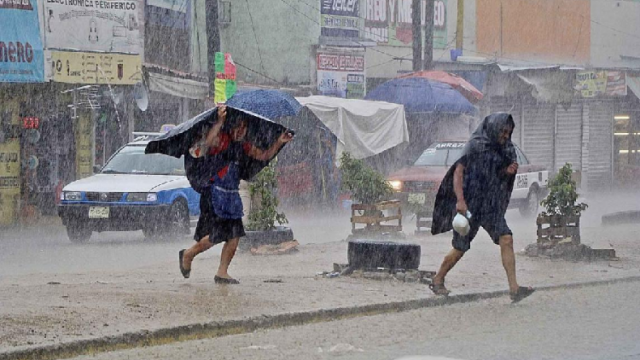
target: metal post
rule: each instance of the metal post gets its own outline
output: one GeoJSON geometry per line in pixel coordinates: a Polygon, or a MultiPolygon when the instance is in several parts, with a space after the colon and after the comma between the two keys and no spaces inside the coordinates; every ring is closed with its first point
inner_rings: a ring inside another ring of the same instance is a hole
{"type": "Polygon", "coordinates": [[[207,57],[209,85],[209,94],[212,98],[214,96],[215,64],[215,53],[220,51],[221,45],[220,35],[218,25],[218,0],[205,0],[206,23],[207,45],[207,57]]]}
{"type": "Polygon", "coordinates": [[[457,12],[456,35],[456,49],[460,50],[463,49],[464,37],[464,0],[457,0],[457,12]]]}
{"type": "Polygon", "coordinates": [[[412,22],[413,44],[413,71],[419,71],[423,69],[422,58],[422,48],[421,19],[420,4],[421,0],[412,0],[412,22]]]}
{"type": "Polygon", "coordinates": [[[423,65],[423,69],[430,70],[433,66],[433,38],[434,16],[434,0],[426,0],[425,5],[425,35],[424,48],[423,65]]]}

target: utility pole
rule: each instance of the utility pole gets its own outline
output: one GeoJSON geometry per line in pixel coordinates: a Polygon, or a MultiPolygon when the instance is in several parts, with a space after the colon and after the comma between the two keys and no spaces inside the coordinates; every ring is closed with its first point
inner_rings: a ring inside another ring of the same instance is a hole
{"type": "Polygon", "coordinates": [[[456,35],[456,50],[463,50],[464,28],[464,0],[457,0],[457,12],[456,35]]]}
{"type": "Polygon", "coordinates": [[[207,45],[207,61],[208,67],[209,89],[209,94],[212,98],[214,95],[215,65],[215,53],[219,51],[221,47],[220,34],[218,26],[218,0],[201,0],[205,1],[206,23],[207,45]]]}
{"type": "Polygon", "coordinates": [[[434,0],[426,0],[425,5],[425,41],[424,45],[423,66],[423,70],[431,70],[433,66],[433,46],[434,12],[434,0]]]}
{"type": "Polygon", "coordinates": [[[413,71],[415,72],[419,71],[423,69],[422,54],[422,42],[421,19],[421,5],[420,7],[421,0],[412,0],[412,22],[413,44],[413,71]]]}

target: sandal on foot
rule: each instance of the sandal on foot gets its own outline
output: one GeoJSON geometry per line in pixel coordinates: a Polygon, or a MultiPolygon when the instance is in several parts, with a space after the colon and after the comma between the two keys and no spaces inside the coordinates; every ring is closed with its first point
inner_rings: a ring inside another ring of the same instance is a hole
{"type": "Polygon", "coordinates": [[[437,295],[448,296],[450,292],[445,286],[444,284],[437,284],[431,283],[433,284],[429,284],[429,289],[432,290],[433,293],[437,295]]]}
{"type": "Polygon", "coordinates": [[[226,278],[220,277],[216,275],[215,277],[214,275],[214,282],[217,284],[239,284],[241,283],[237,280],[232,278],[226,278]]]}
{"type": "Polygon", "coordinates": [[[517,292],[514,293],[510,293],[510,297],[512,301],[512,303],[516,303],[522,300],[532,294],[535,290],[534,288],[530,287],[522,287],[522,286],[518,288],[517,292]]]}
{"type": "Polygon", "coordinates": [[[190,277],[190,273],[191,269],[185,269],[183,266],[183,260],[185,249],[179,251],[179,267],[182,274],[185,279],[187,279],[190,277]]]}

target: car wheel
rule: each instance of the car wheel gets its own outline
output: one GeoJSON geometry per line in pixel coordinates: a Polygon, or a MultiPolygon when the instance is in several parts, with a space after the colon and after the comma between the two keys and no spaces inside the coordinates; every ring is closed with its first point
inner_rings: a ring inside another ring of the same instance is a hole
{"type": "Polygon", "coordinates": [[[167,213],[167,216],[162,223],[150,224],[143,227],[143,234],[147,240],[169,240],[174,239],[182,235],[186,235],[190,233],[190,220],[188,207],[185,202],[181,200],[177,200],[172,204],[167,213]]]}
{"type": "Polygon", "coordinates": [[[421,250],[420,246],[416,244],[403,243],[386,241],[362,240],[351,240],[348,245],[348,255],[349,267],[355,269],[376,269],[381,267],[388,269],[418,269],[420,264],[421,250]]]}
{"type": "Polygon", "coordinates": [[[70,223],[66,227],[67,234],[69,239],[72,243],[83,243],[87,242],[90,238],[92,234],[92,230],[83,226],[79,224],[75,224],[70,223]]]}
{"type": "Polygon", "coordinates": [[[539,198],[538,194],[537,189],[533,188],[530,190],[525,203],[521,205],[519,209],[520,213],[523,217],[529,217],[534,216],[538,214],[539,204],[539,198]]]}

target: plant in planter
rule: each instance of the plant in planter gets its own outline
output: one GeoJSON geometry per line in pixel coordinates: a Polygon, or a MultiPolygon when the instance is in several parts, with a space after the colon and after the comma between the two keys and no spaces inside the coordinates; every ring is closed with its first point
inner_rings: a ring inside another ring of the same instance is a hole
{"type": "Polygon", "coordinates": [[[401,210],[399,201],[390,199],[393,192],[391,187],[386,180],[384,176],[365,164],[362,160],[355,159],[348,153],[346,152],[341,155],[341,162],[340,169],[342,173],[342,189],[350,192],[353,199],[359,203],[351,205],[352,213],[352,233],[362,232],[401,231],[401,210]],[[397,209],[397,215],[389,216],[385,216],[383,211],[389,209],[397,209]],[[398,225],[380,225],[384,221],[398,220],[398,225]],[[356,224],[365,224],[365,229],[356,229],[356,224]]]}
{"type": "Polygon", "coordinates": [[[546,209],[537,219],[538,231],[538,244],[544,247],[553,247],[559,242],[571,236],[571,242],[576,245],[580,243],[579,221],[581,213],[587,208],[587,204],[583,203],[577,203],[578,195],[576,188],[576,183],[572,178],[572,170],[571,165],[567,163],[560,169],[558,173],[549,183],[549,194],[540,204],[546,209]]]}
{"type": "Polygon", "coordinates": [[[276,166],[277,161],[274,159],[271,163],[255,176],[249,186],[249,190],[251,201],[247,226],[247,236],[241,243],[241,248],[246,249],[262,245],[272,245],[294,240],[291,229],[279,226],[276,226],[276,221],[280,225],[287,224],[288,221],[284,213],[278,212],[277,208],[279,204],[276,194],[277,189],[276,166]]]}

